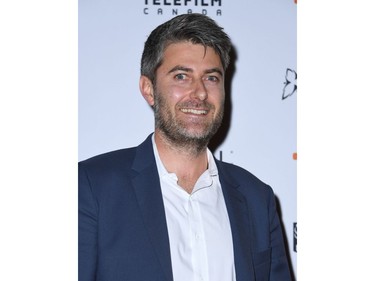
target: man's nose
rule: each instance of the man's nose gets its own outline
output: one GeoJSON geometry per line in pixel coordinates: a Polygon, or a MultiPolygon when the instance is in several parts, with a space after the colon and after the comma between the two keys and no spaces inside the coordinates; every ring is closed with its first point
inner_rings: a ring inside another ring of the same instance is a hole
{"type": "Polygon", "coordinates": [[[201,100],[201,101],[206,100],[208,95],[206,87],[204,83],[201,79],[198,79],[194,84],[194,88],[192,92],[192,97],[201,100]]]}

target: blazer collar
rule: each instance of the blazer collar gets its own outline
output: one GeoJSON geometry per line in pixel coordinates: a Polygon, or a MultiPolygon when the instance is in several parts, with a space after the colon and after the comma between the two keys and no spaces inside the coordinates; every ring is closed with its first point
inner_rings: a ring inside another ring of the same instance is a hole
{"type": "Polygon", "coordinates": [[[161,190],[159,177],[156,165],[152,146],[151,135],[136,149],[136,155],[132,166],[134,173],[132,181],[134,189],[143,218],[151,242],[154,248],[156,255],[165,274],[167,281],[172,281],[173,277],[168,233],[164,207],[161,190]]]}

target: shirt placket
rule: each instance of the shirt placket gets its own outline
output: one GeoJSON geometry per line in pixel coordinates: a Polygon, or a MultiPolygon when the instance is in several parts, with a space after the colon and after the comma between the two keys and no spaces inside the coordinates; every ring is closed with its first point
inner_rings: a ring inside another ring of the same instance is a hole
{"type": "Polygon", "coordinates": [[[196,194],[194,192],[189,198],[189,211],[188,215],[189,219],[190,234],[190,238],[192,253],[192,263],[194,271],[195,281],[208,281],[208,269],[206,248],[202,222],[202,217],[200,212],[200,208],[199,201],[196,194]]]}

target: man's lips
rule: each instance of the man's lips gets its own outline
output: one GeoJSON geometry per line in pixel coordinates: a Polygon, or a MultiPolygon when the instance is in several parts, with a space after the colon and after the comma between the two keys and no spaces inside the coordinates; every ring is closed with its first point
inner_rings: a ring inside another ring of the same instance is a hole
{"type": "Polygon", "coordinates": [[[180,110],[185,113],[189,113],[197,115],[206,115],[208,114],[208,110],[202,109],[186,108],[181,108],[180,110]]]}

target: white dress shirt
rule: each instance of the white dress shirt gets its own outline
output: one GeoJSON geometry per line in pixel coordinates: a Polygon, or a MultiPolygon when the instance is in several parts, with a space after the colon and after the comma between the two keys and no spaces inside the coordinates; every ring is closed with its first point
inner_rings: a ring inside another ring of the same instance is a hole
{"type": "Polygon", "coordinates": [[[155,157],[160,179],[162,193],[166,215],[172,263],[173,276],[175,281],[235,281],[235,273],[233,247],[231,228],[215,162],[211,152],[207,148],[208,168],[200,177],[196,183],[191,194],[187,193],[183,188],[178,185],[178,179],[176,175],[167,171],[160,159],[153,135],[153,144],[155,157]]]}

